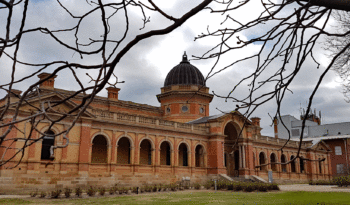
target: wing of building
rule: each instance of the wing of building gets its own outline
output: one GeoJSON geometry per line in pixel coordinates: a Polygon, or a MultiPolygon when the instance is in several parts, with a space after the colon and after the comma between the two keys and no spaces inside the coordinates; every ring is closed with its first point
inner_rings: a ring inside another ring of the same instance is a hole
{"type": "MultiPolygon", "coordinates": [[[[274,181],[306,181],[312,179],[329,179],[331,175],[330,158],[331,149],[323,143],[302,142],[301,156],[312,160],[325,159],[321,161],[309,161],[297,159],[291,163],[282,165],[273,163],[284,163],[295,157],[298,150],[299,141],[289,141],[281,153],[280,147],[286,144],[286,139],[261,136],[260,117],[248,119],[237,111],[230,111],[214,116],[209,116],[209,105],[213,98],[199,69],[191,65],[185,53],[181,62],[168,73],[160,94],[156,96],[161,106],[153,106],[120,100],[117,95],[123,90],[112,87],[107,88],[109,97],[96,97],[68,135],[69,143],[67,147],[55,150],[51,159],[50,147],[65,144],[64,138],[49,136],[64,131],[72,121],[70,117],[55,124],[50,130],[48,121],[43,120],[38,127],[43,136],[35,131],[31,137],[40,140],[27,148],[19,166],[13,169],[5,169],[20,160],[20,156],[16,156],[7,164],[0,167],[0,187],[4,189],[29,188],[40,186],[49,188],[86,185],[112,185],[116,183],[129,186],[135,186],[147,183],[152,184],[178,182],[184,177],[189,177],[192,182],[203,182],[217,177],[229,178],[258,176],[266,180],[268,179],[268,171],[272,171],[274,181]]],[[[33,103],[37,101],[60,101],[73,92],[56,88],[54,82],[64,76],[55,76],[40,85],[40,96],[34,95],[28,100],[33,103]]],[[[50,110],[49,116],[55,116],[55,110],[62,112],[70,109],[80,103],[84,96],[80,94],[68,100],[63,104],[50,110]]],[[[22,104],[19,117],[24,118],[34,112],[29,105],[22,104]]],[[[13,112],[9,110],[1,123],[5,124],[12,120],[13,112]]],[[[15,149],[7,150],[4,160],[11,158],[15,149]]],[[[11,147],[18,147],[26,143],[22,140],[11,144],[11,147]]],[[[22,134],[13,128],[8,136],[17,136],[22,134]]],[[[47,72],[37,76],[42,79],[48,76],[47,72]]],[[[4,107],[8,101],[2,100],[0,106],[4,107]]],[[[10,102],[16,105],[16,98],[12,97],[10,102]]],[[[0,154],[5,153],[5,148],[0,148],[0,154]]],[[[23,128],[25,121],[17,126],[23,128]]],[[[14,90],[18,95],[22,92],[14,90]]],[[[5,126],[0,131],[4,133],[5,126]]]]}

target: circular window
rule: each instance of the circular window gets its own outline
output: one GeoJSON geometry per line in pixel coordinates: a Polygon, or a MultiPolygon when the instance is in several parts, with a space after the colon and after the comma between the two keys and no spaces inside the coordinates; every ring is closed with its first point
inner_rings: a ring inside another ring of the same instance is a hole
{"type": "Polygon", "coordinates": [[[200,113],[204,113],[204,108],[202,107],[199,109],[200,113]]]}
{"type": "Polygon", "coordinates": [[[182,110],[183,112],[187,112],[188,111],[188,107],[186,106],[182,106],[182,110]]]}
{"type": "Polygon", "coordinates": [[[166,107],[166,112],[169,113],[171,112],[169,111],[171,111],[169,107],[167,109],[166,107]]]}

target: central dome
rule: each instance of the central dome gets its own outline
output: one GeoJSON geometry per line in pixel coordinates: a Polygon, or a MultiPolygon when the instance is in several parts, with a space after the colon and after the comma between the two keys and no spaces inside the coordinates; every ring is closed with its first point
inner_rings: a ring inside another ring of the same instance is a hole
{"type": "Polygon", "coordinates": [[[203,76],[201,72],[195,66],[191,65],[187,59],[186,51],[183,56],[183,60],[169,72],[166,78],[164,83],[164,87],[170,86],[173,85],[196,85],[205,86],[205,81],[203,76]]]}

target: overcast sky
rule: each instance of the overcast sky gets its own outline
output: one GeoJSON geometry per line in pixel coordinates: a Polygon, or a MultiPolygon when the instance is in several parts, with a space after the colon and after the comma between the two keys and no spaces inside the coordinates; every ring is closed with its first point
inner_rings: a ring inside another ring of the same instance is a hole
{"type": "MultiPolygon", "coordinates": [[[[200,56],[218,41],[215,39],[206,39],[194,41],[194,37],[206,31],[208,25],[213,29],[220,27],[220,22],[226,17],[219,14],[210,14],[209,10],[205,10],[189,20],[185,24],[168,35],[152,37],[141,42],[130,50],[121,60],[115,71],[120,81],[126,82],[117,86],[121,88],[119,99],[133,102],[159,106],[156,95],[160,93],[160,89],[163,85],[167,73],[182,60],[183,51],[186,51],[190,59],[192,55],[200,56]]],[[[35,33],[30,35],[26,35],[23,39],[19,55],[20,60],[32,63],[66,59],[87,64],[100,63],[99,56],[88,56],[81,60],[76,53],[64,49],[44,34],[35,33]]],[[[323,65],[317,70],[314,63],[307,61],[303,69],[297,77],[292,85],[293,94],[287,94],[282,109],[282,114],[290,114],[298,118],[300,114],[300,107],[306,107],[306,103],[318,77],[329,61],[326,56],[321,43],[315,47],[315,56],[323,65]]],[[[350,113],[348,106],[341,92],[342,88],[339,79],[334,72],[329,72],[314,99],[313,107],[318,111],[322,111],[322,123],[332,123],[348,121],[350,113]]],[[[55,29],[67,28],[75,23],[65,11],[59,7],[57,2],[52,0],[31,0],[29,6],[27,28],[40,26],[55,29]]],[[[248,71],[254,70],[255,62],[245,62],[224,71],[207,81],[207,86],[217,94],[226,95],[248,71]]],[[[136,8],[130,11],[130,34],[127,38],[126,42],[141,32],[157,28],[163,28],[171,22],[159,16],[147,11],[151,21],[144,30],[138,30],[143,26],[139,12],[136,8]]],[[[197,4],[201,0],[154,0],[162,9],[175,17],[179,16],[197,4]]],[[[99,17],[96,13],[84,21],[79,36],[79,42],[87,44],[89,36],[99,38],[101,27],[99,17]]],[[[273,116],[276,108],[275,102],[271,101],[257,110],[253,115],[261,118],[262,134],[273,137],[273,127],[270,127],[271,122],[268,112],[273,116]]],[[[55,87],[70,90],[75,90],[79,88],[67,70],[59,73],[55,83],[55,87]]],[[[210,106],[210,116],[220,113],[217,109],[226,111],[234,110],[235,104],[224,99],[214,98],[210,106]]],[[[82,13],[91,7],[84,0],[76,1],[61,0],[64,5],[77,15],[82,13]]],[[[231,15],[243,21],[251,20],[260,8],[249,4],[245,9],[240,10],[231,15]]],[[[261,45],[253,45],[241,51],[232,53],[226,56],[221,65],[238,58],[250,55],[259,49],[261,45]]],[[[125,27],[122,14],[111,19],[112,35],[119,38],[125,27]]],[[[0,80],[2,84],[10,79],[10,70],[11,62],[6,58],[1,58],[0,63],[0,80]]],[[[190,63],[195,66],[206,76],[214,62],[210,60],[195,61],[191,59],[190,63]]],[[[38,69],[18,66],[16,80],[38,69]]],[[[241,39],[248,39],[264,31],[264,28],[259,27],[252,33],[240,34],[241,39]]],[[[24,90],[30,83],[37,81],[37,76],[20,85],[15,85],[16,89],[24,90]]],[[[60,36],[66,43],[74,43],[71,32],[60,36]]],[[[83,84],[88,86],[89,78],[85,75],[85,71],[78,71],[83,84]]],[[[244,86],[233,95],[242,97],[247,91],[244,86]]],[[[3,9],[0,13],[0,22],[6,22],[6,14],[3,9]]],[[[3,37],[5,29],[4,24],[0,24],[0,36],[3,37]]],[[[20,17],[21,9],[16,9],[14,13],[20,17]]],[[[107,96],[105,89],[98,95],[107,96]]],[[[13,31],[18,27],[18,20],[14,25],[13,31]]],[[[4,92],[0,92],[0,97],[4,97],[4,92]]],[[[50,68],[45,72],[51,72],[50,68]]]]}

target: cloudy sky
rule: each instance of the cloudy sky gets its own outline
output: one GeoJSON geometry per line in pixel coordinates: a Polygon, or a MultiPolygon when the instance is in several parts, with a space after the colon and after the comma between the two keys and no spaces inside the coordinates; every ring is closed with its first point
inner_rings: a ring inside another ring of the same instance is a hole
{"type": "MultiPolygon", "coordinates": [[[[117,86],[121,88],[119,99],[123,100],[159,106],[156,95],[160,93],[160,89],[168,72],[181,61],[183,53],[185,50],[190,58],[194,55],[200,56],[218,42],[218,39],[212,38],[193,41],[195,37],[206,32],[208,25],[210,30],[227,26],[233,26],[233,24],[220,24],[227,15],[213,14],[208,10],[204,10],[186,22],[179,28],[167,35],[148,38],[136,45],[122,58],[115,71],[120,81],[126,82],[117,86]]],[[[54,60],[65,60],[87,64],[101,63],[100,55],[86,56],[82,59],[75,53],[64,48],[44,34],[38,32],[23,36],[22,42],[19,52],[19,60],[31,63],[42,63],[54,60]]],[[[283,102],[282,114],[289,114],[299,117],[300,113],[300,107],[305,107],[310,94],[320,74],[329,61],[325,55],[322,44],[318,44],[315,49],[315,56],[322,65],[318,70],[312,61],[307,61],[303,69],[298,75],[291,87],[293,94],[288,94],[283,102]]],[[[322,111],[322,123],[332,123],[349,121],[350,110],[341,92],[342,88],[339,79],[334,72],[329,72],[314,99],[313,107],[318,111],[322,111]]],[[[45,27],[52,29],[60,29],[72,27],[78,21],[72,18],[54,0],[30,0],[26,28],[45,27]]],[[[255,67],[256,62],[252,61],[239,64],[224,71],[211,78],[207,82],[208,88],[218,94],[227,95],[237,82],[255,67]]],[[[139,8],[134,8],[129,11],[130,28],[126,43],[140,33],[155,29],[163,28],[172,23],[158,14],[146,10],[146,15],[151,17],[145,29],[139,30],[143,25],[139,8]]],[[[99,38],[101,34],[100,14],[96,13],[90,16],[82,22],[80,31],[77,35],[80,43],[88,43],[90,38],[99,38]]],[[[178,17],[188,11],[201,1],[197,0],[153,0],[158,6],[174,17],[178,17]]],[[[260,107],[253,115],[261,118],[262,134],[273,137],[273,130],[268,112],[273,116],[276,108],[275,102],[271,101],[260,107]]],[[[253,0],[253,3],[231,14],[232,17],[239,18],[243,23],[251,20],[258,14],[261,8],[253,0]]],[[[224,57],[217,69],[219,69],[227,63],[257,52],[261,45],[253,45],[239,51],[230,53],[224,57]]],[[[61,71],[57,76],[55,86],[62,89],[75,90],[79,88],[77,83],[75,83],[69,71],[61,71]]],[[[124,15],[119,13],[110,19],[111,31],[110,36],[117,39],[121,37],[125,28],[125,22],[124,15]]],[[[74,15],[80,15],[92,7],[83,0],[61,0],[62,4],[66,6],[74,15]]],[[[220,98],[214,98],[210,107],[210,115],[218,114],[221,110],[227,111],[235,109],[235,104],[220,98]]],[[[11,61],[3,56],[0,60],[0,80],[1,84],[9,82],[11,61]]],[[[213,65],[214,60],[189,61],[198,68],[206,76],[213,65]]],[[[16,72],[15,78],[18,79],[37,70],[39,68],[18,66],[16,72]]],[[[58,35],[63,41],[74,46],[74,32],[69,32],[58,35]]],[[[240,34],[241,39],[246,39],[264,32],[264,27],[258,27],[253,32],[240,34]]],[[[20,84],[13,86],[17,89],[24,90],[29,84],[38,81],[37,77],[33,77],[20,84]]],[[[89,78],[85,75],[86,71],[77,71],[83,84],[88,86],[89,78]]],[[[242,98],[247,92],[248,86],[243,86],[233,95],[242,98]]],[[[0,22],[5,22],[7,14],[3,9],[0,13],[0,22]]],[[[5,24],[0,24],[0,38],[5,36],[5,24]]],[[[18,29],[19,19],[14,18],[12,32],[18,29]]],[[[15,11],[15,16],[21,17],[22,8],[18,7],[15,11]]],[[[107,96],[105,90],[98,95],[107,96]]],[[[0,91],[0,99],[6,94],[0,91]]],[[[49,67],[45,72],[50,72],[53,68],[49,67]]],[[[93,71],[88,72],[92,75],[97,73],[93,71]]],[[[10,48],[9,53],[14,52],[10,48]]]]}

